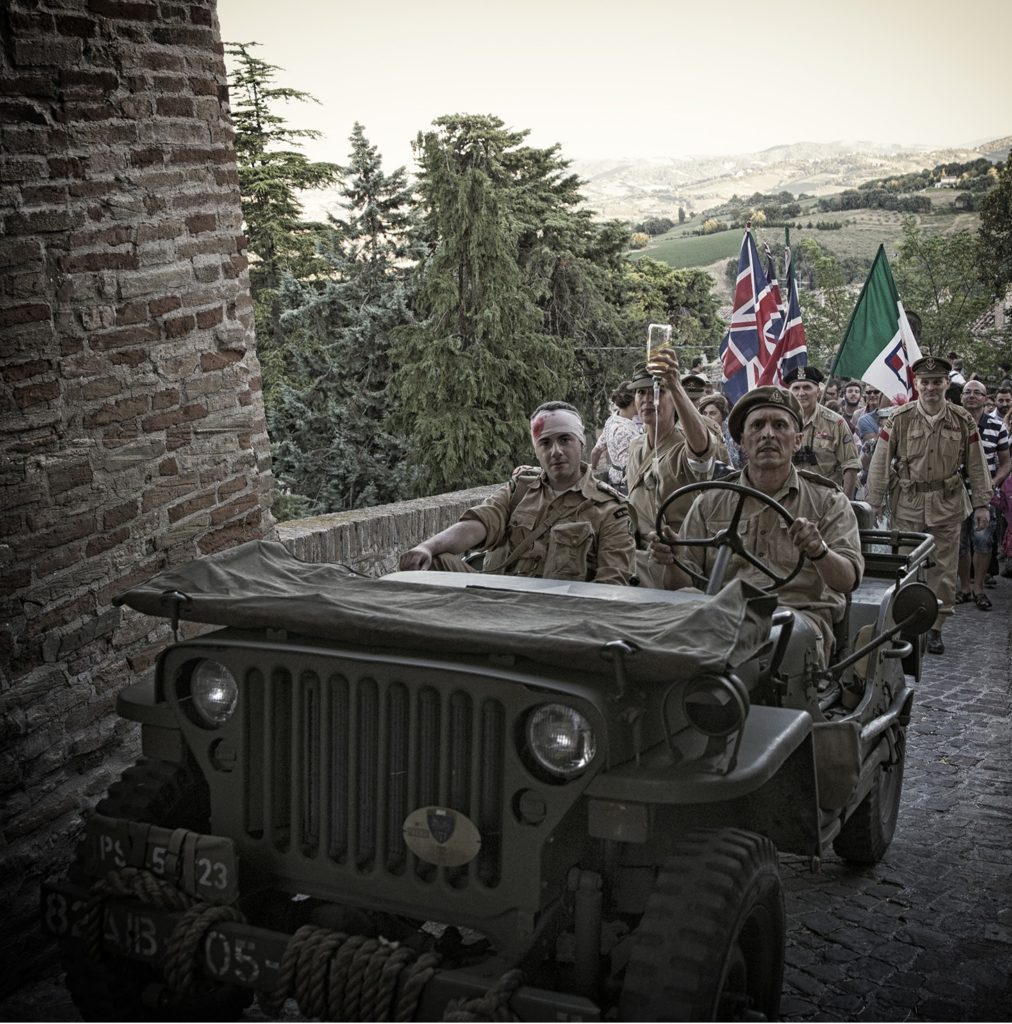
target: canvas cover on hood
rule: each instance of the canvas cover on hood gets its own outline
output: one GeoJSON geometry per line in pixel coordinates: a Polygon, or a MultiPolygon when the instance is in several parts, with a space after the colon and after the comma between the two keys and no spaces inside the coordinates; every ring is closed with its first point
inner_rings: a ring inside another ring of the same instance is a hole
{"type": "Polygon", "coordinates": [[[626,662],[630,680],[668,682],[677,677],[727,671],[747,660],[768,637],[776,598],[736,580],[712,597],[591,584],[560,584],[553,591],[552,582],[454,573],[402,573],[379,580],[355,576],[337,564],[300,562],[281,543],[254,541],[159,574],[119,596],[115,602],[145,613],[195,622],[253,630],[272,629],[366,648],[408,650],[419,654],[512,655],[538,664],[611,675],[614,669],[601,652],[609,641],[624,640],[637,650],[626,662]],[[532,584],[547,584],[547,589],[523,590],[532,584]],[[445,585],[429,582],[445,576],[445,585]]]}

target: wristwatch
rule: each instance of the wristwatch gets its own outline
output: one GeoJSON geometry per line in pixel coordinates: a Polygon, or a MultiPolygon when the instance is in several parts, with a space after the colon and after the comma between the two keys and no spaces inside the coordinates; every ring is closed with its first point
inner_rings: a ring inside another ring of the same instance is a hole
{"type": "Polygon", "coordinates": [[[828,544],[823,539],[822,544],[822,550],[815,556],[809,556],[810,560],[814,562],[822,559],[828,554],[829,550],[828,544]]]}

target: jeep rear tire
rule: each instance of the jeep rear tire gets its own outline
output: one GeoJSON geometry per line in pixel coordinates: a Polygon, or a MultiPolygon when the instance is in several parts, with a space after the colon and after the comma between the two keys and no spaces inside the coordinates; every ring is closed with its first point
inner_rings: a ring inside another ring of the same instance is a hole
{"type": "MultiPolygon", "coordinates": [[[[66,975],[66,985],[84,1021],[141,1021],[236,1020],[252,1000],[253,992],[232,986],[214,985],[165,1005],[152,1005],[151,994],[161,990],[162,973],[147,964],[110,955],[97,962],[86,956],[79,941],[63,940],[60,951],[66,975]]],[[[127,769],[95,808],[99,814],[162,826],[208,832],[210,828],[209,794],[204,779],[179,764],[145,760],[127,769]]],[[[75,866],[71,875],[80,879],[80,870],[75,866]]]]}
{"type": "Polygon", "coordinates": [[[776,850],[769,839],[741,829],[698,829],[679,839],[660,872],[635,935],[620,1000],[621,1019],[646,1021],[775,1019],[779,1009],[785,954],[785,910],[776,850]]]}
{"type": "Polygon", "coordinates": [[[898,761],[890,765],[881,763],[877,766],[875,778],[871,789],[845,823],[833,841],[834,851],[843,859],[854,863],[866,865],[878,863],[885,854],[894,836],[899,810],[904,770],[905,750],[901,736],[898,761]]]}

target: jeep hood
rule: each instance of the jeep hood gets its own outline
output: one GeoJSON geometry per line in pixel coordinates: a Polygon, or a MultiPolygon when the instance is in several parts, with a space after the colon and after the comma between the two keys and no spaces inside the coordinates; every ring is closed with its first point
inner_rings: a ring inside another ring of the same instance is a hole
{"type": "Polygon", "coordinates": [[[602,650],[609,641],[624,640],[637,650],[626,662],[628,675],[634,681],[671,681],[673,677],[729,670],[746,660],[767,640],[776,599],[736,579],[712,598],[696,592],[672,593],[611,586],[458,574],[402,573],[381,580],[355,576],[338,564],[300,562],[281,543],[254,541],[162,573],[117,597],[114,601],[146,614],[243,629],[272,629],[369,648],[391,648],[431,654],[510,655],[571,670],[612,674],[602,650]],[[446,585],[429,581],[446,576],[446,585]]]}

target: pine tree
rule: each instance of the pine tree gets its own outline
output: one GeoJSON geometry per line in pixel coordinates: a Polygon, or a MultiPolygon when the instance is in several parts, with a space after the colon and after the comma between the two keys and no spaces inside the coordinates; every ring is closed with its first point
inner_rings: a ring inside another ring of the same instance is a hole
{"type": "Polygon", "coordinates": [[[281,322],[290,341],[286,380],[267,416],[274,445],[274,473],[290,493],[282,509],[291,514],[317,514],[401,499],[405,492],[404,443],[388,429],[389,331],[410,319],[410,271],[417,254],[413,231],[412,197],[403,167],[384,175],[379,153],[366,139],[363,127],[356,123],[350,139],[351,151],[348,165],[340,169],[340,193],[345,208],[340,218],[331,216],[320,251],[327,270],[309,281],[288,280],[282,295],[285,311],[281,322]]]}
{"type": "Polygon", "coordinates": [[[264,373],[265,399],[269,403],[274,386],[282,381],[285,342],[281,326],[281,287],[286,275],[303,280],[321,271],[316,249],[321,226],[303,220],[299,190],[320,189],[334,182],[339,169],[334,164],[310,161],[299,149],[301,140],[320,136],[317,130],[291,128],[277,111],[277,105],[290,101],[317,102],[309,93],[274,85],[275,73],[283,69],[259,59],[249,51],[259,43],[226,43],[225,50],[232,59],[229,87],[242,208],[250,258],[250,283],[258,341],[258,352],[264,373]]]}
{"type": "Polygon", "coordinates": [[[553,176],[557,167],[549,153],[522,146],[527,133],[507,130],[499,117],[451,114],[434,121],[435,130],[419,135],[414,148],[420,163],[418,186],[422,201],[422,234],[429,248],[420,268],[417,313],[421,321],[398,332],[395,375],[396,421],[412,439],[411,458],[416,471],[415,491],[433,493],[504,479],[519,461],[531,461],[526,418],[540,402],[564,395],[571,387],[575,367],[571,348],[546,331],[542,312],[520,265],[521,246],[552,217],[560,184],[553,176]]]}

